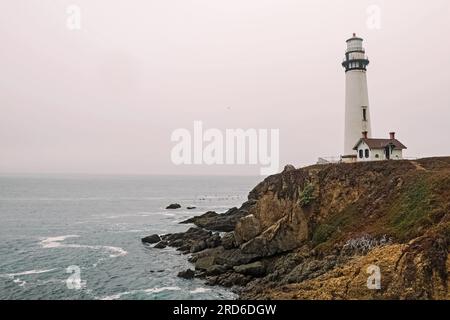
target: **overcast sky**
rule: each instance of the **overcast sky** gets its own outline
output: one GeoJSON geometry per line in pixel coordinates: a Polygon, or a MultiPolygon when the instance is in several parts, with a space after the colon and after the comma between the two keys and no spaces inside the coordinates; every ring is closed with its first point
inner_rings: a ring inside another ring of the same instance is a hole
{"type": "Polygon", "coordinates": [[[298,166],[314,163],[319,156],[339,156],[343,151],[345,73],[340,64],[344,56],[345,41],[354,32],[363,37],[369,58],[368,79],[373,135],[386,138],[389,131],[396,131],[398,139],[407,145],[406,157],[423,157],[450,154],[450,2],[446,0],[411,1],[311,0],[72,0],[16,0],[0,2],[0,173],[28,172],[186,174],[257,174],[260,166],[174,166],[169,155],[174,144],[170,139],[172,131],[178,128],[193,129],[193,120],[202,120],[205,128],[280,129],[281,166],[288,163],[298,166]],[[66,7],[76,3],[81,9],[81,30],[68,30],[66,7]],[[367,28],[368,5],[378,5],[381,10],[381,29],[367,28]]]}

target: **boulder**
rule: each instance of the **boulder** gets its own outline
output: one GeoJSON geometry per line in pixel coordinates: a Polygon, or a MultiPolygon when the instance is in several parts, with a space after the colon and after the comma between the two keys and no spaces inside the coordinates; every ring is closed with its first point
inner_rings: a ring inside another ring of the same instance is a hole
{"type": "Polygon", "coordinates": [[[228,270],[227,266],[219,265],[213,265],[206,269],[206,275],[211,276],[219,275],[224,273],[228,270]]]}
{"type": "Polygon", "coordinates": [[[195,242],[192,246],[191,245],[190,252],[193,253],[199,252],[207,248],[207,243],[203,240],[202,240],[195,242]]]}
{"type": "Polygon", "coordinates": [[[236,247],[234,232],[230,232],[228,233],[227,233],[222,237],[221,242],[224,248],[227,249],[232,249],[236,247]]]}
{"type": "Polygon", "coordinates": [[[244,217],[237,223],[235,231],[235,239],[238,245],[246,242],[258,236],[261,232],[261,228],[260,221],[252,214],[251,214],[244,217]]]}
{"type": "Polygon", "coordinates": [[[160,236],[156,234],[154,234],[149,236],[148,236],[141,239],[141,240],[143,243],[147,243],[152,244],[160,242],[161,240],[160,236]]]}
{"type": "Polygon", "coordinates": [[[170,205],[165,208],[167,209],[177,209],[181,208],[181,205],[177,203],[173,203],[175,204],[170,204],[170,205]]]}
{"type": "Polygon", "coordinates": [[[217,233],[206,239],[206,246],[209,248],[214,248],[220,245],[221,243],[221,238],[219,234],[217,233]]]}
{"type": "Polygon", "coordinates": [[[195,264],[195,269],[198,270],[206,270],[215,264],[215,257],[213,256],[207,256],[198,259],[195,264]]]}
{"type": "Polygon", "coordinates": [[[258,259],[261,256],[258,254],[250,254],[242,253],[242,251],[238,249],[234,249],[230,250],[225,250],[219,254],[216,255],[215,260],[217,264],[224,265],[236,266],[250,263],[258,259]]]}
{"type": "Polygon", "coordinates": [[[163,249],[167,247],[167,245],[168,245],[166,241],[161,241],[159,242],[153,247],[159,249],[163,249]]]}
{"type": "Polygon", "coordinates": [[[233,268],[235,272],[245,275],[247,275],[255,277],[260,277],[265,275],[265,270],[266,272],[264,265],[259,261],[244,265],[236,266],[233,268]]]}
{"type": "MultiPolygon", "coordinates": [[[[169,234],[162,236],[162,239],[167,242],[169,246],[177,248],[184,253],[189,253],[192,247],[198,243],[206,240],[212,236],[212,232],[200,228],[192,227],[194,228],[189,228],[186,232],[180,233],[169,234]]],[[[200,250],[199,248],[195,250],[200,250]]]]}
{"type": "Polygon", "coordinates": [[[213,211],[210,211],[202,215],[191,218],[181,222],[183,224],[192,223],[199,227],[214,231],[225,232],[230,232],[234,230],[237,223],[241,218],[248,214],[248,210],[255,202],[248,202],[250,203],[240,208],[242,209],[234,208],[230,208],[227,212],[220,214],[213,211]]]}
{"type": "Polygon", "coordinates": [[[189,243],[185,244],[177,248],[177,251],[179,251],[183,253],[190,253],[191,247],[192,247],[191,244],[187,244],[189,243]]]}
{"type": "Polygon", "coordinates": [[[185,279],[193,279],[195,275],[195,272],[193,270],[189,269],[187,269],[187,270],[179,272],[177,275],[179,277],[185,279]]]}

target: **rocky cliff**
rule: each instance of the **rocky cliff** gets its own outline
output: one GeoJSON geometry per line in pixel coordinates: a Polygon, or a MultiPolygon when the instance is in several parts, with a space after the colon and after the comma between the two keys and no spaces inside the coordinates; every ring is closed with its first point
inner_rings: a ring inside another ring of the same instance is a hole
{"type": "Polygon", "coordinates": [[[186,222],[196,224],[199,228],[191,228],[187,233],[163,236],[162,241],[192,255],[189,260],[195,264],[195,276],[204,278],[211,285],[234,286],[242,299],[448,299],[448,275],[450,264],[448,253],[450,238],[450,158],[431,158],[414,161],[392,161],[314,166],[298,169],[288,165],[282,173],[268,177],[250,192],[248,201],[239,209],[235,208],[224,214],[209,213],[186,222]],[[221,236],[213,231],[225,232],[221,236]]]}

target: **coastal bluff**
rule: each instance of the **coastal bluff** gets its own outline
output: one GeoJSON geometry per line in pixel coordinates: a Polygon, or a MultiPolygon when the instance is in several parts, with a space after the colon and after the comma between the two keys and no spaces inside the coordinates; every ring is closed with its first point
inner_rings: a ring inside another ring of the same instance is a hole
{"type": "Polygon", "coordinates": [[[288,165],[282,173],[268,177],[249,192],[248,199],[240,208],[233,208],[224,213],[209,212],[183,222],[196,225],[186,232],[161,236],[159,247],[171,246],[188,255],[194,269],[193,276],[205,279],[207,284],[233,287],[242,299],[450,299],[448,290],[450,263],[448,252],[450,241],[450,157],[343,164],[315,165],[298,169],[288,165]],[[374,270],[379,273],[378,286],[370,287],[374,270]]]}

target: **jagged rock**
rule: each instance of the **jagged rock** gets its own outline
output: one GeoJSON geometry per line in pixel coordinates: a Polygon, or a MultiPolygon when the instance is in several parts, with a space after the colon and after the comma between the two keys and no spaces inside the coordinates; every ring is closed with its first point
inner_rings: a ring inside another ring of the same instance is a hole
{"type": "Polygon", "coordinates": [[[159,249],[163,249],[167,247],[167,245],[168,245],[166,241],[161,241],[159,242],[153,247],[159,249]]]}
{"type": "Polygon", "coordinates": [[[214,231],[225,232],[230,232],[234,230],[237,223],[242,217],[246,216],[256,203],[256,200],[249,200],[242,205],[239,209],[234,207],[225,212],[226,213],[219,214],[213,211],[210,211],[202,215],[191,218],[181,222],[179,222],[183,224],[192,223],[199,227],[214,231]]]}
{"type": "Polygon", "coordinates": [[[193,279],[195,275],[195,272],[192,270],[191,269],[187,269],[187,270],[179,272],[177,275],[178,277],[186,279],[193,279]]]}
{"type": "Polygon", "coordinates": [[[182,224],[193,223],[199,227],[204,228],[209,230],[225,232],[233,231],[235,226],[237,222],[243,215],[243,213],[239,214],[239,212],[235,212],[234,214],[219,214],[215,212],[211,211],[200,216],[194,217],[187,220],[181,222],[182,224]]]}
{"type": "Polygon", "coordinates": [[[189,243],[187,243],[182,245],[177,248],[177,251],[181,251],[183,253],[187,253],[191,252],[192,245],[189,243]]]}
{"type": "Polygon", "coordinates": [[[219,276],[210,276],[206,278],[208,286],[209,285],[219,285],[224,287],[243,286],[249,283],[253,278],[250,276],[248,276],[241,274],[233,272],[226,272],[226,273],[218,275],[219,276]]]}
{"type": "Polygon", "coordinates": [[[224,248],[227,249],[231,249],[236,248],[236,245],[234,232],[231,232],[227,233],[222,237],[221,242],[224,248]]]}
{"type": "Polygon", "coordinates": [[[257,254],[248,254],[242,253],[242,251],[238,249],[234,249],[230,250],[226,250],[222,252],[215,257],[215,262],[216,260],[217,264],[234,266],[240,265],[247,264],[253,261],[259,257],[261,255],[257,254]]]}
{"type": "Polygon", "coordinates": [[[188,206],[187,209],[189,210],[193,210],[197,208],[194,206],[188,206]]]}
{"type": "Polygon", "coordinates": [[[205,241],[212,236],[212,232],[200,228],[192,227],[194,228],[189,228],[186,232],[163,235],[162,239],[167,242],[167,245],[173,247],[177,248],[184,253],[189,253],[193,245],[198,243],[202,241],[205,241]]]}
{"type": "Polygon", "coordinates": [[[170,246],[174,247],[179,248],[186,245],[184,239],[174,239],[174,240],[169,242],[170,244],[170,246]]]}
{"type": "Polygon", "coordinates": [[[206,275],[210,276],[219,275],[224,273],[229,269],[227,266],[219,265],[212,265],[206,269],[206,275]]]}
{"type": "Polygon", "coordinates": [[[259,261],[248,264],[233,267],[234,271],[238,273],[255,277],[260,277],[265,275],[265,268],[261,261],[259,261]]]}
{"type": "Polygon", "coordinates": [[[196,270],[206,270],[215,264],[215,257],[213,256],[208,256],[199,258],[198,259],[195,263],[195,266],[196,270]]]}
{"type": "Polygon", "coordinates": [[[292,165],[289,164],[285,166],[283,172],[284,173],[296,170],[296,168],[292,165]]]}
{"type": "Polygon", "coordinates": [[[177,203],[173,203],[175,204],[170,204],[170,205],[165,208],[167,209],[177,209],[181,208],[181,205],[177,203]]]}
{"type": "MultiPolygon", "coordinates": [[[[299,229],[295,228],[288,223],[287,218],[283,218],[275,224],[267,228],[263,233],[241,245],[241,252],[248,254],[253,254],[262,257],[272,256],[279,253],[290,251],[300,246],[306,239],[308,233],[307,224],[299,226],[299,229]],[[296,233],[292,231],[296,229],[296,233]],[[303,231],[300,229],[305,228],[303,231]]],[[[238,233],[242,233],[241,229],[238,233]]]]}
{"type": "Polygon", "coordinates": [[[328,256],[322,260],[317,260],[313,258],[305,260],[304,262],[296,266],[285,278],[283,282],[286,283],[299,283],[307,279],[315,278],[325,273],[330,270],[336,265],[337,261],[337,256],[328,256]]]}
{"type": "Polygon", "coordinates": [[[191,246],[190,251],[191,253],[195,253],[203,250],[207,248],[207,244],[206,241],[202,240],[195,243],[191,246]]]}
{"type": "Polygon", "coordinates": [[[161,239],[159,235],[155,234],[148,236],[141,239],[143,243],[146,243],[153,244],[158,242],[162,240],[161,239]]]}
{"type": "Polygon", "coordinates": [[[245,285],[252,280],[252,277],[237,273],[231,273],[226,279],[225,276],[222,280],[219,276],[218,283],[221,285],[228,287],[237,285],[238,286],[243,286],[245,285]]]}
{"type": "Polygon", "coordinates": [[[237,244],[241,244],[246,242],[258,236],[261,232],[261,227],[260,222],[252,213],[240,219],[236,225],[235,238],[237,244]]]}
{"type": "Polygon", "coordinates": [[[221,245],[221,238],[219,234],[217,233],[213,235],[205,241],[207,247],[210,248],[214,248],[220,245],[221,245]]]}
{"type": "Polygon", "coordinates": [[[188,258],[188,262],[193,263],[194,263],[198,260],[198,256],[196,255],[192,255],[192,256],[188,258]]]}

